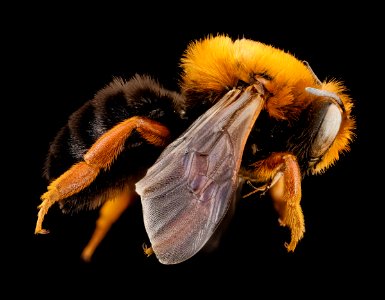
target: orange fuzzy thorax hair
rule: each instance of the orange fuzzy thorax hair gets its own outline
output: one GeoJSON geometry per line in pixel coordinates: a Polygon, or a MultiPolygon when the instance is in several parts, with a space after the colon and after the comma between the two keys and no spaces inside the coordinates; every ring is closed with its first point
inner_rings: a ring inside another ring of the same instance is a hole
{"type": "Polygon", "coordinates": [[[339,159],[339,153],[349,150],[349,144],[354,135],[355,121],[350,115],[353,105],[342,83],[335,80],[326,81],[321,83],[309,67],[293,55],[269,45],[243,38],[233,41],[230,37],[224,35],[210,36],[201,40],[192,42],[188,47],[181,60],[182,73],[181,84],[181,91],[187,95],[200,94],[204,95],[221,94],[237,86],[240,80],[250,84],[257,79],[261,80],[268,93],[265,106],[270,116],[279,120],[295,120],[303,109],[316,97],[308,93],[304,88],[312,87],[329,91],[338,95],[345,106],[345,113],[338,136],[324,158],[312,172],[318,174],[339,159]]]}
{"type": "Polygon", "coordinates": [[[181,87],[184,93],[220,93],[236,86],[239,80],[250,83],[257,78],[267,78],[264,85],[270,96],[266,106],[271,116],[280,119],[289,119],[298,113],[298,105],[303,106],[308,98],[301,95],[305,92],[305,87],[317,87],[316,79],[307,66],[290,54],[265,44],[247,39],[240,39],[233,42],[228,36],[219,35],[191,43],[187,49],[181,63],[183,70],[181,87]]]}

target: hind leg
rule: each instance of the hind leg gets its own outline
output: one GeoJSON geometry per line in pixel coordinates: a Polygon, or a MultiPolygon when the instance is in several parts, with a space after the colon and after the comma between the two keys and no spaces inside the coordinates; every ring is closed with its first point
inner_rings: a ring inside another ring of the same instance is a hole
{"type": "Polygon", "coordinates": [[[134,130],[138,132],[144,140],[153,145],[158,146],[164,146],[169,136],[169,130],[161,124],[155,121],[142,117],[132,117],[120,123],[102,135],[91,147],[84,156],[84,161],[75,164],[55,180],[48,186],[48,191],[41,196],[42,202],[39,206],[38,218],[35,229],[35,234],[43,234],[49,232],[42,228],[43,220],[49,209],[54,203],[76,194],[91,184],[99,174],[100,170],[108,170],[110,166],[124,149],[124,145],[127,139],[134,130]]]}

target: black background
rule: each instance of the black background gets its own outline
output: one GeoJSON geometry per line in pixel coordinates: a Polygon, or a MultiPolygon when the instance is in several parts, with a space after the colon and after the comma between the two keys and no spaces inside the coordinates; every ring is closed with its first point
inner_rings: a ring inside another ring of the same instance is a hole
{"type": "Polygon", "coordinates": [[[3,228],[6,238],[3,247],[8,252],[4,256],[6,283],[16,294],[24,291],[23,286],[33,286],[32,293],[38,296],[72,294],[97,295],[106,289],[128,298],[140,285],[141,296],[146,297],[151,292],[166,296],[176,295],[182,297],[194,292],[201,294],[227,292],[276,295],[283,293],[310,296],[340,292],[345,295],[359,291],[374,292],[378,283],[374,274],[382,262],[379,245],[381,220],[380,209],[383,193],[376,179],[381,179],[383,155],[382,145],[381,91],[383,86],[377,73],[382,62],[379,41],[383,38],[376,8],[368,5],[339,8],[331,4],[298,8],[288,5],[263,6],[241,3],[212,9],[197,5],[183,8],[146,5],[105,7],[31,7],[15,8],[10,11],[14,16],[5,28],[5,64],[9,67],[5,89],[8,93],[3,114],[3,147],[7,154],[4,158],[7,167],[3,190],[5,194],[3,214],[5,222],[3,228]],[[235,216],[218,249],[208,254],[201,254],[182,264],[173,266],[162,266],[153,255],[148,258],[143,255],[141,245],[147,240],[142,221],[140,203],[125,212],[96,251],[91,264],[80,261],[80,253],[92,233],[97,212],[82,212],[76,215],[63,215],[54,206],[45,219],[45,227],[51,230],[50,235],[33,235],[40,195],[46,190],[46,183],[42,176],[42,168],[49,143],[71,113],[117,76],[128,78],[136,73],[153,75],[167,88],[177,89],[179,59],[189,42],[216,33],[225,33],[234,38],[243,37],[261,41],[288,51],[300,59],[307,60],[320,79],[335,78],[343,80],[355,102],[353,113],[357,120],[357,136],[348,154],[342,156],[338,163],[321,176],[307,177],[303,182],[302,204],[306,225],[305,236],[294,253],[286,253],[283,244],[288,238],[288,232],[277,224],[276,216],[267,200],[247,198],[239,204],[235,216]]]}

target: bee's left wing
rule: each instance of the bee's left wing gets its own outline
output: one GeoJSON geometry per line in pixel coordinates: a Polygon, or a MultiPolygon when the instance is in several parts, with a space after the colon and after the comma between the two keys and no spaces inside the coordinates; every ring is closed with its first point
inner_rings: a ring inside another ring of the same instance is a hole
{"type": "Polygon", "coordinates": [[[238,183],[238,174],[244,147],[250,131],[263,106],[264,102],[261,87],[256,85],[242,90],[234,89],[225,94],[217,103],[199,118],[176,140],[167,147],[143,179],[136,184],[136,191],[141,197],[145,229],[149,237],[152,248],[158,260],[164,264],[174,264],[182,262],[190,258],[198,252],[211,237],[224,216],[235,194],[238,183]]]}

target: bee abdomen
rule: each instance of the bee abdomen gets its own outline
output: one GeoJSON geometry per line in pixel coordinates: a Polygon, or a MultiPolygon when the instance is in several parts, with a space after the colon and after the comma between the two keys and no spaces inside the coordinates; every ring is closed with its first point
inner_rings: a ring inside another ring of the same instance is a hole
{"type": "MultiPolygon", "coordinates": [[[[122,79],[115,79],[107,86],[99,91],[92,100],[87,102],[70,116],[67,123],[57,134],[50,146],[44,169],[44,176],[50,181],[56,178],[66,171],[75,163],[81,161],[88,150],[101,135],[119,123],[134,116],[143,116],[159,122],[169,128],[172,135],[177,135],[179,130],[183,130],[183,126],[173,126],[177,124],[181,125],[181,119],[184,109],[184,97],[177,93],[165,89],[149,77],[137,75],[127,82],[122,79]]],[[[154,149],[154,145],[147,145],[140,135],[133,132],[126,143],[126,148],[110,171],[105,170],[103,174],[109,178],[122,178],[140,173],[154,161],[162,149],[154,149]],[[138,165],[137,161],[143,161],[138,155],[146,155],[148,162],[138,165]],[[125,168],[116,166],[124,161],[125,168]]]]}

